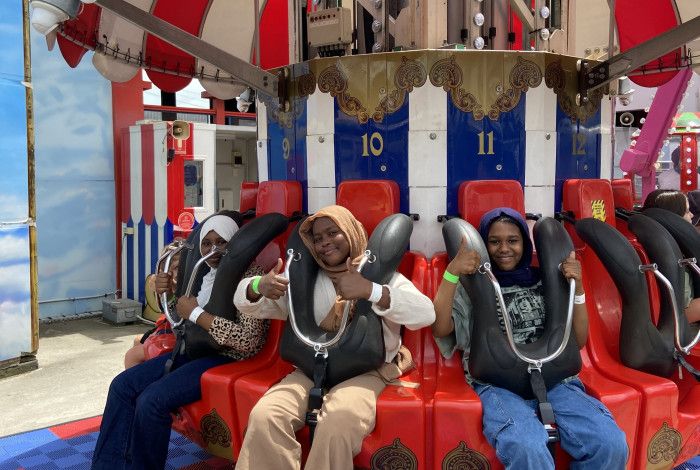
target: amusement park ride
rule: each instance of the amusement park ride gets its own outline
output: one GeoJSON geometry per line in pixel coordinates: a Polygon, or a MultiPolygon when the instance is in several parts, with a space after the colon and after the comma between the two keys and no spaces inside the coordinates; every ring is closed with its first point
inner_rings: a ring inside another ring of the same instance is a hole
{"type": "MultiPolygon", "coordinates": [[[[680,291],[680,269],[689,269],[700,289],[699,269],[686,260],[700,256],[700,238],[660,216],[649,222],[630,215],[635,199],[630,179],[613,180],[615,105],[619,78],[659,88],[635,146],[623,152],[620,168],[642,178],[644,196],[654,188],[656,159],[692,73],[693,59],[690,42],[700,36],[700,5],[691,0],[602,1],[544,0],[385,1],[177,0],[32,0],[32,24],[75,66],[86,50],[94,50],[93,63],[110,81],[129,81],[143,68],[157,87],[174,93],[196,77],[211,96],[229,100],[250,87],[257,93],[257,139],[242,129],[224,129],[232,138],[248,139],[258,158],[245,160],[260,183],[241,186],[240,211],[254,207],[257,218],[274,211],[290,218],[335,203],[348,207],[371,233],[381,219],[398,211],[414,219],[410,247],[398,269],[432,298],[447,262],[441,229],[444,221],[459,217],[476,226],[482,213],[504,205],[535,216],[558,216],[570,235],[584,269],[590,330],[580,374],[589,392],[605,403],[628,438],[630,469],[670,468],[700,454],[700,386],[692,366],[700,367],[696,328],[684,322],[663,279],[680,291]],[[652,239],[667,236],[676,251],[664,251],[649,243],[649,230],[661,228],[652,239]],[[618,262],[632,265],[631,271],[610,268],[618,262]],[[620,261],[609,253],[610,248],[627,256],[620,261]]],[[[357,468],[502,468],[481,432],[481,403],[464,380],[460,360],[441,358],[428,331],[404,332],[403,342],[412,350],[418,367],[401,379],[418,387],[387,387],[378,400],[376,425],[355,460],[357,468]]],[[[188,161],[216,151],[219,125],[173,123],[138,123],[122,134],[121,152],[116,156],[124,184],[117,189],[120,223],[129,237],[122,255],[122,291],[136,300],[145,275],[156,268],[158,250],[195,218],[199,222],[217,209],[214,185],[202,190],[202,201],[189,205],[182,191],[188,161]]],[[[293,367],[278,355],[282,325],[274,321],[264,350],[253,359],[212,369],[202,377],[203,399],[178,411],[173,425],[214,454],[236,460],[251,408],[264,391],[293,367]]],[[[697,145],[694,132],[682,135],[681,190],[696,189],[697,145]]],[[[283,255],[290,229],[274,239],[258,258],[267,265],[283,255]]],[[[201,170],[211,182],[220,177],[204,156],[201,170]]],[[[566,466],[569,458],[558,449],[557,465],[566,466]]],[[[164,345],[152,345],[151,354],[162,352],[164,345]]]]}

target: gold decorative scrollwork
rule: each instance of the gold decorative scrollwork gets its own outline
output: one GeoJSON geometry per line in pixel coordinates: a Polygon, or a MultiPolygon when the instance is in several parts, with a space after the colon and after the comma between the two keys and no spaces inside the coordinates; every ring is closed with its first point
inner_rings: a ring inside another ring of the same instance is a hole
{"type": "Polygon", "coordinates": [[[396,89],[392,91],[382,98],[372,117],[374,121],[381,122],[385,115],[393,113],[402,107],[405,101],[406,93],[412,92],[415,87],[420,87],[424,85],[427,79],[427,73],[424,65],[420,62],[403,56],[399,67],[394,77],[394,82],[396,89]]]}
{"type": "Polygon", "coordinates": [[[372,456],[370,463],[370,470],[417,470],[418,464],[415,454],[407,447],[402,444],[397,437],[392,444],[383,447],[377,450],[372,456]]]}
{"type": "Polygon", "coordinates": [[[296,119],[300,117],[304,109],[303,101],[298,98],[292,99],[290,103],[292,109],[289,111],[284,111],[280,106],[279,102],[276,97],[260,93],[257,98],[266,106],[268,119],[279,124],[283,128],[291,129],[296,119]]]}
{"type": "Polygon", "coordinates": [[[468,447],[465,442],[460,441],[459,445],[445,456],[442,462],[442,470],[490,470],[490,464],[486,458],[480,453],[468,447]]]}
{"type": "Polygon", "coordinates": [[[498,97],[495,103],[491,105],[488,115],[491,120],[497,120],[502,112],[506,112],[511,110],[519,103],[522,92],[527,92],[529,88],[534,88],[539,86],[542,81],[542,72],[539,66],[535,63],[518,56],[516,64],[511,71],[509,75],[509,82],[511,87],[498,97]]]}
{"type": "Polygon", "coordinates": [[[450,94],[453,104],[462,111],[468,113],[472,113],[474,120],[480,120],[484,118],[484,112],[482,106],[478,101],[474,95],[462,89],[463,75],[461,70],[455,61],[454,56],[437,61],[431,68],[429,76],[431,82],[434,86],[441,87],[450,94]]]}
{"type": "Polygon", "coordinates": [[[545,71],[545,83],[547,87],[553,89],[558,98],[558,102],[564,113],[573,121],[577,120],[586,121],[598,112],[603,95],[603,89],[599,88],[589,93],[588,100],[580,105],[576,104],[573,93],[566,90],[567,83],[566,78],[566,74],[559,59],[548,64],[545,71]]]}
{"type": "Polygon", "coordinates": [[[311,95],[315,91],[316,85],[316,78],[313,72],[309,71],[309,72],[305,74],[298,77],[297,88],[299,97],[303,97],[311,95]]]}
{"type": "Polygon", "coordinates": [[[357,98],[351,96],[347,93],[348,83],[347,78],[340,69],[333,64],[325,69],[319,74],[318,81],[318,87],[321,92],[326,93],[330,93],[330,95],[338,100],[338,104],[341,110],[346,114],[350,116],[356,116],[359,123],[365,124],[369,119],[369,114],[357,98]]]}
{"type": "Polygon", "coordinates": [[[648,464],[655,466],[662,464],[666,464],[670,466],[675,460],[679,453],[681,448],[682,438],[681,434],[675,429],[670,427],[665,421],[661,428],[654,435],[648,447],[647,454],[647,458],[648,464]]]}
{"type": "Polygon", "coordinates": [[[545,72],[545,83],[548,88],[553,89],[555,93],[559,93],[564,90],[565,81],[564,72],[560,61],[554,61],[547,65],[545,72]]]}
{"type": "Polygon", "coordinates": [[[208,444],[216,445],[222,447],[231,447],[231,433],[226,423],[218,414],[215,409],[212,409],[210,413],[207,414],[201,419],[200,424],[203,440],[208,444]]]}

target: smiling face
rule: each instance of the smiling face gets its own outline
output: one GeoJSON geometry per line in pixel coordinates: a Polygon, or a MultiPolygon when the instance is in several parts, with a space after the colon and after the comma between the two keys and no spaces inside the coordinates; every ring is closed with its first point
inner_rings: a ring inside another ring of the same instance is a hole
{"type": "Polygon", "coordinates": [[[312,233],[314,246],[313,246],[315,254],[319,258],[329,267],[337,266],[345,262],[349,255],[350,251],[350,246],[344,234],[339,228],[333,220],[327,217],[320,217],[313,222],[312,233]]]}
{"type": "Polygon", "coordinates": [[[523,253],[523,239],[519,228],[515,225],[511,223],[499,221],[491,224],[489,231],[487,243],[487,250],[491,259],[501,271],[509,271],[515,269],[522,257],[523,253]]]}
{"type": "MultiPolygon", "coordinates": [[[[202,256],[205,256],[211,252],[213,245],[222,250],[223,250],[228,242],[216,232],[212,230],[201,240],[201,252],[202,256]]],[[[221,254],[217,253],[207,260],[206,263],[213,268],[217,268],[221,259],[221,254]]]]}

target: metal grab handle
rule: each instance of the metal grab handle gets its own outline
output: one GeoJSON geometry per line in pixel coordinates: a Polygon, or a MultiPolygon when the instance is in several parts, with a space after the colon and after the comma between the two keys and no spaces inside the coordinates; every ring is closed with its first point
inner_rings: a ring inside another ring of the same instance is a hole
{"type": "Polygon", "coordinates": [[[569,289],[568,310],[564,333],[562,340],[558,348],[552,353],[542,358],[530,358],[521,353],[514,341],[511,320],[508,314],[503,297],[500,285],[492,271],[490,263],[487,262],[480,266],[478,271],[482,274],[486,274],[494,287],[502,314],[506,331],[506,335],[509,345],[516,356],[521,360],[528,363],[528,371],[535,370],[540,370],[544,364],[555,359],[564,351],[569,339],[573,320],[573,312],[575,289],[575,279],[569,279],[569,289]]]}
{"type": "MultiPolygon", "coordinates": [[[[681,345],[680,330],[680,321],[682,313],[677,304],[674,287],[666,277],[659,271],[656,263],[645,265],[639,265],[640,272],[652,271],[656,277],[666,288],[670,296],[674,313],[674,339],[676,350],[687,355],[690,351],[700,340],[700,329],[689,344],[685,346],[681,345]]],[[[694,258],[684,260],[679,260],[679,265],[683,266],[685,262],[686,264],[697,269],[697,265],[694,258]]]]}
{"type": "Polygon", "coordinates": [[[211,250],[207,255],[201,257],[196,263],[193,268],[192,272],[188,281],[187,287],[183,295],[188,297],[192,295],[191,293],[193,288],[197,273],[198,273],[201,267],[208,259],[212,257],[216,254],[220,254],[223,256],[227,254],[227,249],[221,249],[214,245],[211,250]]]}
{"type": "MultiPolygon", "coordinates": [[[[351,301],[347,302],[344,308],[340,326],[338,331],[333,338],[324,342],[315,341],[304,335],[299,328],[297,324],[292,299],[292,286],[291,281],[288,287],[287,300],[289,312],[289,319],[294,333],[302,342],[308,346],[313,347],[316,353],[327,355],[327,349],[337,343],[342,336],[346,328],[348,320],[351,301]]],[[[288,280],[291,263],[301,259],[301,253],[297,252],[290,248],[287,252],[287,260],[285,266],[284,275],[288,280]]],[[[358,266],[359,273],[367,262],[373,263],[377,258],[370,250],[366,250],[358,266]]]]}
{"type": "MultiPolygon", "coordinates": [[[[218,253],[226,254],[226,250],[222,250],[213,245],[211,252],[199,259],[193,269],[188,282],[186,290],[184,294],[186,296],[190,296],[197,274],[202,264],[208,259],[218,253]]],[[[178,313],[170,312],[167,306],[167,297],[165,293],[161,295],[164,300],[165,304],[164,312],[168,320],[173,328],[181,325],[184,320],[176,314],[178,313]]],[[[166,268],[169,267],[169,258],[166,261],[166,268]]]]}
{"type": "MultiPolygon", "coordinates": [[[[185,243],[180,241],[169,247],[167,251],[158,258],[156,265],[157,273],[164,272],[169,272],[172,257],[179,253],[181,251],[186,248],[191,248],[185,243]]],[[[173,327],[179,325],[182,321],[176,323],[176,321],[169,310],[167,292],[165,292],[160,294],[160,299],[161,307],[166,318],[173,327]]]]}

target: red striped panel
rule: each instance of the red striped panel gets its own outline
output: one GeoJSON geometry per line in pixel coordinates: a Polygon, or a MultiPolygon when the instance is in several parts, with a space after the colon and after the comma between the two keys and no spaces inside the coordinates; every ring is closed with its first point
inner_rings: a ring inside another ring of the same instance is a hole
{"type": "MultiPolygon", "coordinates": [[[[677,26],[679,22],[671,1],[667,0],[617,0],[615,4],[615,14],[621,51],[623,52],[660,34],[677,26]]],[[[648,74],[631,77],[629,78],[637,84],[645,87],[655,87],[664,84],[676,75],[678,71],[654,73],[653,69],[677,66],[682,53],[682,48],[678,49],[651,62],[646,66],[652,69],[648,74]]]]}
{"type": "MultiPolygon", "coordinates": [[[[63,33],[80,42],[95,48],[97,31],[101,12],[101,8],[94,4],[83,4],[82,9],[77,17],[63,23],[63,33]]],[[[57,37],[57,42],[60,50],[68,65],[73,68],[77,66],[88,49],[71,41],[59,34],[57,37]]]]}
{"type": "MultiPolygon", "coordinates": [[[[202,20],[209,0],[188,0],[185,6],[181,0],[158,0],[153,10],[154,15],[191,34],[198,36],[202,20]]],[[[192,75],[194,71],[195,60],[192,56],[177,48],[151,35],[147,35],[145,50],[145,60],[151,67],[166,69],[172,71],[180,71],[187,75],[192,75]]],[[[191,80],[190,76],[179,76],[158,72],[154,70],[148,70],[147,73],[151,81],[161,90],[169,92],[176,92],[188,85],[191,80]]]]}
{"type": "Polygon", "coordinates": [[[262,69],[268,69],[283,66],[289,64],[288,10],[289,6],[287,0],[268,0],[262,15],[261,20],[260,29],[261,33],[260,38],[260,61],[262,69]]]}
{"type": "MultiPolygon", "coordinates": [[[[168,218],[174,226],[177,222],[179,214],[184,211],[184,159],[191,159],[193,155],[195,125],[189,122],[190,136],[187,140],[182,141],[182,147],[176,151],[176,155],[167,168],[167,210],[168,218]]],[[[178,148],[173,138],[169,135],[167,142],[168,149],[174,149],[178,148]]]]}
{"type": "Polygon", "coordinates": [[[131,204],[130,197],[131,193],[130,184],[130,132],[128,127],[121,129],[121,168],[120,181],[117,183],[120,185],[121,199],[121,211],[119,215],[121,222],[126,224],[129,220],[131,211],[131,204]]]}
{"type": "Polygon", "coordinates": [[[154,131],[152,125],[141,125],[141,146],[142,168],[142,217],[145,224],[149,225],[153,223],[155,217],[154,170],[154,131]]]}

